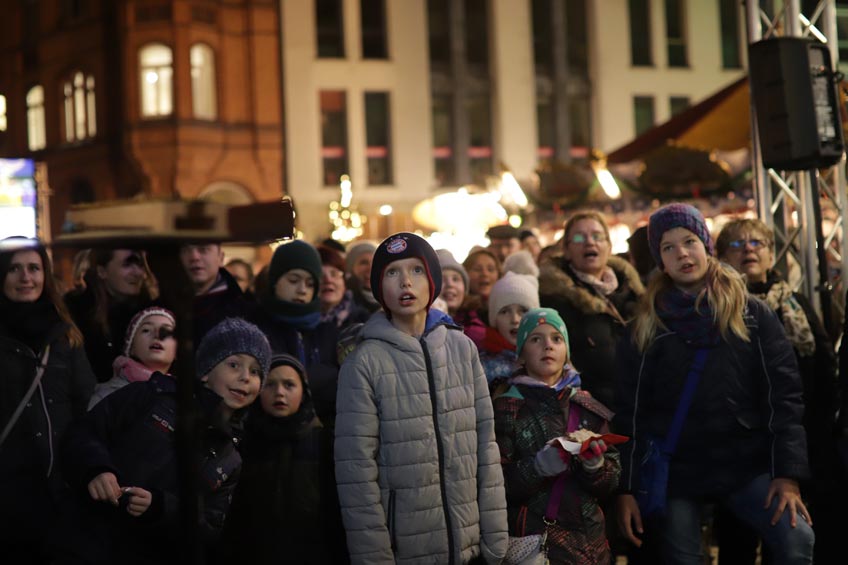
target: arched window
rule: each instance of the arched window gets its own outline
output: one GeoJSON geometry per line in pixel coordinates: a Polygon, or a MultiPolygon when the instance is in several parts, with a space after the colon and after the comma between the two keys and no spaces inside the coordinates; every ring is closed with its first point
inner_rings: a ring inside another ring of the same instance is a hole
{"type": "Polygon", "coordinates": [[[141,113],[143,117],[153,117],[171,115],[173,107],[173,92],[172,81],[173,71],[172,64],[173,60],[171,47],[161,44],[150,44],[141,48],[139,52],[139,73],[141,97],[141,113]]]}
{"type": "Polygon", "coordinates": [[[207,45],[198,43],[191,47],[190,52],[192,91],[193,114],[196,119],[215,120],[217,116],[216,97],[215,64],[214,50],[207,45]]]}
{"type": "Polygon", "coordinates": [[[29,90],[26,95],[27,115],[28,146],[31,151],[36,151],[42,149],[46,146],[44,99],[44,91],[42,86],[36,85],[29,90]]]}
{"type": "Polygon", "coordinates": [[[73,74],[72,79],[63,83],[65,140],[70,142],[92,137],[96,134],[96,120],[94,78],[91,74],[86,76],[78,71],[73,74]]]}
{"type": "Polygon", "coordinates": [[[7,131],[7,115],[6,98],[4,95],[0,95],[0,132],[7,131]]]}

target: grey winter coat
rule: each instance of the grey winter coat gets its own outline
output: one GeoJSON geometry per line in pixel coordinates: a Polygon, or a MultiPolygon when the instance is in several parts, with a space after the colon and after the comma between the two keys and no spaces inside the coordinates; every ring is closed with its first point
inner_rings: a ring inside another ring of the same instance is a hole
{"type": "Polygon", "coordinates": [[[339,378],[335,449],[336,475],[344,524],[352,563],[466,563],[480,554],[488,563],[498,563],[505,555],[508,537],[504,485],[487,382],[473,342],[437,311],[431,311],[424,335],[419,340],[394,328],[383,312],[375,314],[363,328],[360,345],[346,359],[339,378]]]}

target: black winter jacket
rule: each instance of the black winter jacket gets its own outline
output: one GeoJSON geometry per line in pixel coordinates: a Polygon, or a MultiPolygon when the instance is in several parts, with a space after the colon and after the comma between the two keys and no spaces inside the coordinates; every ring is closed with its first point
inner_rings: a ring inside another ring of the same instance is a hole
{"type": "MultiPolygon", "coordinates": [[[[177,413],[176,382],[172,376],[155,373],[149,381],[132,383],[104,398],[79,422],[69,430],[62,447],[65,475],[78,496],[76,505],[60,535],[58,545],[62,551],[91,563],[147,562],[151,563],[178,562],[183,538],[179,525],[179,498],[177,458],[174,433],[177,413]],[[142,487],[153,494],[152,504],[140,518],[128,515],[124,504],[118,507],[93,501],[87,491],[87,484],[99,474],[107,471],[115,474],[121,487],[132,486],[142,487]]],[[[212,424],[221,398],[207,388],[198,388],[196,395],[206,427],[201,427],[200,495],[203,503],[197,533],[204,548],[213,546],[221,529],[241,467],[241,459],[235,447],[232,431],[228,424],[212,424]]]]}
{"type": "Polygon", "coordinates": [[[556,256],[542,266],[539,281],[540,305],[556,309],[568,327],[570,362],[581,373],[582,387],[604,405],[614,408],[616,367],[615,362],[616,346],[625,329],[625,322],[633,317],[639,297],[645,292],[635,268],[619,257],[610,257],[608,263],[618,279],[619,287],[606,299],[593,288],[578,279],[562,256],[556,256]]]}
{"type": "MultiPolygon", "coordinates": [[[[774,312],[762,301],[749,296],[744,320],[752,339],[747,343],[734,335],[710,350],[670,465],[668,492],[669,497],[726,494],[745,485],[756,476],[767,472],[772,477],[803,479],[808,476],[806,441],[802,421],[803,406],[801,382],[794,353],[774,312]]],[[[621,447],[622,463],[621,491],[631,493],[639,488],[639,468],[648,438],[662,438],[667,434],[696,351],[675,332],[660,332],[643,355],[639,353],[628,334],[621,340],[618,350],[618,409],[613,422],[615,432],[631,437],[631,441],[621,447]]]]}
{"type": "MultiPolygon", "coordinates": [[[[51,347],[48,362],[40,386],[30,400],[8,438],[0,448],[0,508],[6,509],[0,515],[0,541],[31,542],[41,539],[54,519],[55,507],[66,491],[59,469],[59,443],[72,421],[84,415],[95,384],[95,379],[82,347],[71,347],[66,337],[67,325],[58,321],[48,332],[46,341],[51,347]]],[[[11,336],[4,323],[0,323],[0,430],[4,428],[32,383],[44,351],[36,352],[11,336]]]]}

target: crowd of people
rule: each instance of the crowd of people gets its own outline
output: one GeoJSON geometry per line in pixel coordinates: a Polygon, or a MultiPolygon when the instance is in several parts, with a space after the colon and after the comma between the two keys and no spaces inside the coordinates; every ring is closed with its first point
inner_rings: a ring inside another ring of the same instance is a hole
{"type": "Polygon", "coordinates": [[[813,307],[774,270],[774,233],[760,220],[732,220],[714,240],[701,213],[689,204],[670,204],[654,212],[632,239],[632,256],[613,256],[609,226],[599,212],[580,212],[566,220],[562,240],[544,250],[534,233],[500,225],[489,231],[490,246],[474,248],[462,262],[413,233],[396,233],[379,244],[293,241],[277,247],[269,264],[255,274],[248,261],[226,260],[219,244],[184,245],[178,256],[194,298],[185,320],[168,300],[170,282],[152,272],[144,249],[86,249],[74,262],[74,288],[62,296],[45,247],[36,241],[9,237],[0,251],[0,507],[0,537],[7,562],[61,564],[208,562],[212,563],[544,563],[606,564],[622,554],[632,563],[701,564],[709,544],[718,544],[720,563],[773,564],[834,563],[840,552],[841,514],[848,499],[848,477],[839,449],[846,436],[848,362],[838,363],[834,346],[813,307]],[[177,380],[190,380],[200,456],[195,470],[197,501],[185,500],[177,428],[182,424],[177,380]],[[194,339],[194,374],[176,374],[180,323],[194,339]],[[198,518],[188,544],[180,510],[195,504],[198,518]]]}

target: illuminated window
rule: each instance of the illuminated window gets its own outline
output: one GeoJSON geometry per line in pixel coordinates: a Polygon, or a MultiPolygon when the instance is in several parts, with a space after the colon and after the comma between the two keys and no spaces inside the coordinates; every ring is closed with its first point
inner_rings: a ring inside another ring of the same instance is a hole
{"type": "Polygon", "coordinates": [[[141,48],[139,52],[139,75],[141,99],[141,113],[143,117],[169,116],[173,110],[173,91],[172,78],[173,74],[172,61],[172,50],[164,44],[151,44],[141,48]]]}
{"type": "Polygon", "coordinates": [[[191,68],[193,114],[197,119],[213,120],[217,118],[215,68],[215,58],[214,51],[206,44],[196,44],[191,47],[190,54],[191,68]]]}
{"type": "Polygon", "coordinates": [[[90,75],[86,76],[81,72],[75,72],[72,79],[63,83],[65,140],[70,142],[96,136],[96,119],[95,86],[94,77],[90,75]]]}
{"type": "Polygon", "coordinates": [[[6,131],[7,127],[7,120],[6,99],[4,95],[0,95],[0,131],[6,131]]]}
{"type": "Polygon", "coordinates": [[[28,147],[32,151],[36,151],[42,149],[46,146],[45,115],[44,106],[44,91],[42,86],[38,85],[31,88],[26,94],[27,114],[28,147]]]}

